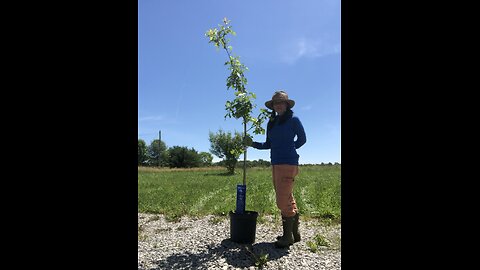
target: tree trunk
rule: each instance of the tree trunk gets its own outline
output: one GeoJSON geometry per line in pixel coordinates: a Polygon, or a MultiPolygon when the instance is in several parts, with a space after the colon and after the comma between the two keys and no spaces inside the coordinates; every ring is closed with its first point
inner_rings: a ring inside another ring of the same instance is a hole
{"type": "MultiPolygon", "coordinates": [[[[247,146],[244,146],[244,155],[243,172],[243,185],[246,185],[246,160],[247,150],[247,146]]],[[[246,120],[245,118],[243,119],[244,125],[244,139],[247,136],[246,131],[246,120]]]]}

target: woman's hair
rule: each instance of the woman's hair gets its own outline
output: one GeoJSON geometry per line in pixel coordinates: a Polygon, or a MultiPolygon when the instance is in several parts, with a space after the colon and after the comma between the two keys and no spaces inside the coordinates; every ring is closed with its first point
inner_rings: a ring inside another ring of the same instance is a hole
{"type": "MultiPolygon", "coordinates": [[[[284,123],[293,116],[293,112],[290,107],[290,106],[287,105],[287,109],[285,113],[283,115],[279,116],[279,125],[281,125],[284,123]]],[[[273,127],[275,120],[275,118],[276,114],[274,110],[272,110],[270,120],[268,123],[267,128],[267,130],[269,130],[273,127]]]]}

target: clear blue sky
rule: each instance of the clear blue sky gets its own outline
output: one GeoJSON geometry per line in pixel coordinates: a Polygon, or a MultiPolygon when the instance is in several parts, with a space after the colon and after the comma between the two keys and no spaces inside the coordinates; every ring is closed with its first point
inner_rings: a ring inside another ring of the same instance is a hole
{"type": "MultiPolygon", "coordinates": [[[[230,72],[224,64],[228,59],[225,51],[216,49],[204,35],[207,30],[218,26],[226,16],[237,34],[229,39],[234,52],[249,69],[245,74],[248,81],[247,90],[257,94],[255,116],[276,90],[285,90],[296,103],[293,112],[302,122],[306,132],[307,142],[298,152],[301,164],[316,163],[341,162],[341,128],[340,1],[330,0],[264,0],[222,1],[206,0],[198,1],[176,0],[138,0],[138,138],[144,140],[148,145],[162,133],[162,140],[169,146],[187,146],[201,152],[209,152],[209,131],[216,132],[220,129],[233,132],[243,130],[241,119],[225,118],[225,102],[234,98],[233,91],[226,88],[226,79],[230,72]]],[[[262,159],[270,161],[270,151],[249,148],[246,159],[253,160],[262,159]]],[[[253,135],[254,141],[265,142],[265,135],[253,135]]],[[[214,156],[214,161],[221,160],[214,156]]]]}

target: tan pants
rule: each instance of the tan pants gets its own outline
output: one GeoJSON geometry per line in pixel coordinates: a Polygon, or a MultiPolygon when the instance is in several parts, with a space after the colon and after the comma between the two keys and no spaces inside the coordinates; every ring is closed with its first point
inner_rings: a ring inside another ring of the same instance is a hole
{"type": "Polygon", "coordinates": [[[294,177],[298,174],[298,166],[294,165],[272,165],[272,175],[274,190],[275,188],[277,206],[281,211],[282,216],[287,217],[291,217],[295,215],[298,210],[293,194],[294,181],[294,177]]]}

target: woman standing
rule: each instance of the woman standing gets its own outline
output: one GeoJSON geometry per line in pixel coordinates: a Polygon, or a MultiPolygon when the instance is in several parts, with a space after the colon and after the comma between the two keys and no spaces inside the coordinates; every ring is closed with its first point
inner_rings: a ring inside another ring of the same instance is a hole
{"type": "Polygon", "coordinates": [[[270,149],[270,155],[272,167],[272,173],[273,185],[275,190],[277,207],[280,209],[282,217],[283,235],[277,238],[274,246],[282,248],[287,247],[301,240],[298,228],[299,224],[299,212],[293,195],[294,179],[298,172],[298,164],[299,156],[295,150],[306,144],[306,137],[304,129],[301,122],[298,117],[294,116],[291,108],[295,106],[295,101],[288,98],[288,94],[284,91],[276,91],[271,100],[266,102],[265,106],[273,111],[267,127],[266,137],[266,141],[262,143],[258,142],[253,142],[250,137],[245,137],[245,144],[257,149],[270,149]]]}

